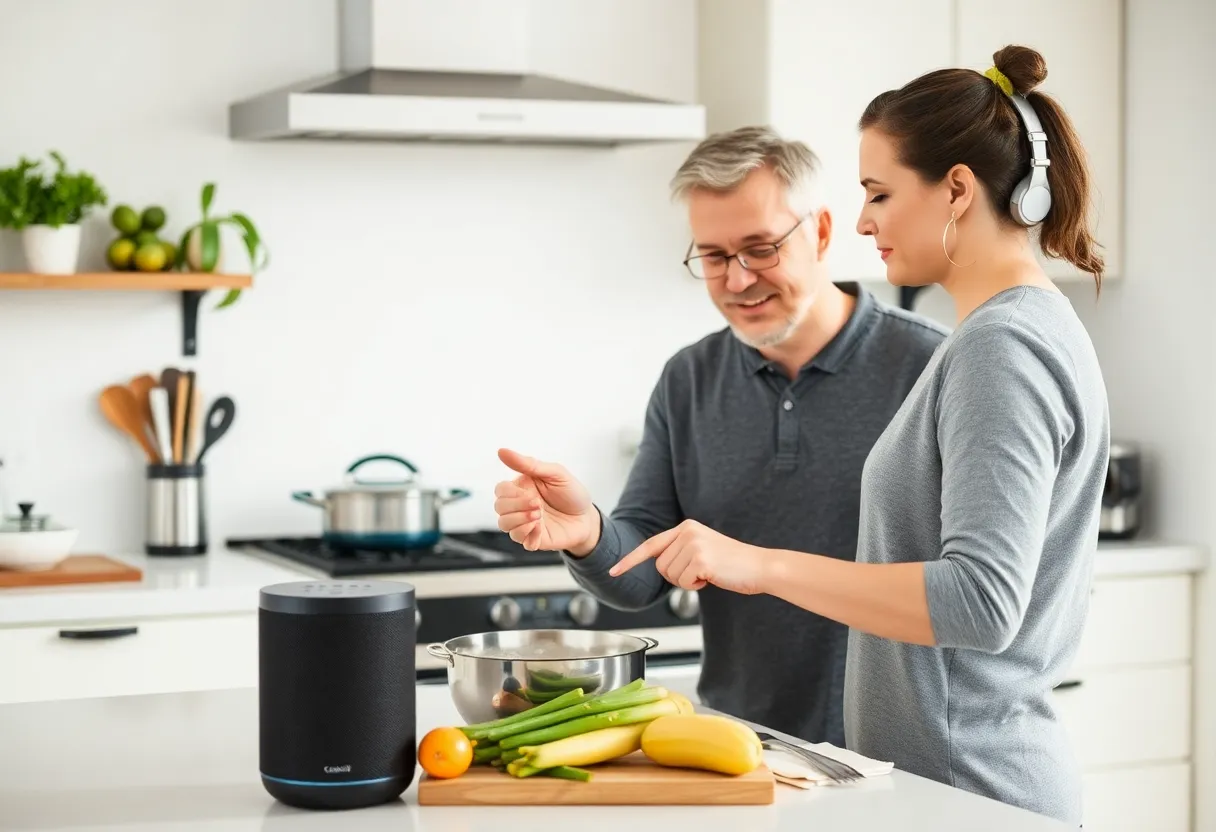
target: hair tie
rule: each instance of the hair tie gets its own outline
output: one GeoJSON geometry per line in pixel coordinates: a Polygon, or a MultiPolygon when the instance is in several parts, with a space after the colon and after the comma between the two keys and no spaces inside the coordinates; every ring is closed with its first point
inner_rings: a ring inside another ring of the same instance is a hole
{"type": "Polygon", "coordinates": [[[987,70],[983,74],[995,84],[1008,96],[1014,95],[1014,88],[1009,78],[994,65],[987,70]]]}

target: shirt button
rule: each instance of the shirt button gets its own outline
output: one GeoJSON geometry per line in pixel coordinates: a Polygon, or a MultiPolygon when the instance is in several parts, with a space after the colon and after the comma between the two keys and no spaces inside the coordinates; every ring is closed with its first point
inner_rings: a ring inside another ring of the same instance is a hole
{"type": "Polygon", "coordinates": [[[793,409],[794,405],[791,400],[785,400],[782,406],[785,411],[789,411],[793,409]]]}

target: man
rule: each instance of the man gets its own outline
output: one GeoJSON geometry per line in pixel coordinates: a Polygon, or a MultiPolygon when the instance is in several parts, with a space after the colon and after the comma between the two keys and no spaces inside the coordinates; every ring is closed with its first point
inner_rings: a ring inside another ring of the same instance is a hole
{"type": "MultiPolygon", "coordinates": [[[[823,261],[834,229],[831,214],[813,199],[817,158],[803,143],[784,141],[767,127],[749,127],[709,137],[694,149],[672,180],[673,196],[685,202],[693,238],[685,265],[705,286],[729,326],[679,351],[666,364],[649,401],[640,447],[617,507],[605,518],[582,485],[561,466],[502,449],[498,456],[520,476],[495,488],[499,527],[530,549],[560,550],[577,581],[608,605],[638,610],[659,601],[671,588],[650,558],[617,578],[607,571],[645,540],[690,520],[749,545],[825,554],[853,561],[857,545],[860,477],[868,453],[947,332],[936,324],[879,303],[859,285],[834,285],[823,261]]],[[[844,745],[842,706],[847,627],[770,596],[741,594],[706,585],[699,592],[704,654],[698,695],[710,707],[813,741],[844,745]]],[[[662,557],[680,558],[674,546],[662,557]]]]}

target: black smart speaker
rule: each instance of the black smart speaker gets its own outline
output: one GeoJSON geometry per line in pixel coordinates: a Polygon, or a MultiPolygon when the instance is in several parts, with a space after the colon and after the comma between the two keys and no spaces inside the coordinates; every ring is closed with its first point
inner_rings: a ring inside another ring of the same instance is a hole
{"type": "Polygon", "coordinates": [[[264,587],[259,594],[259,730],[261,779],[268,793],[285,804],[311,809],[350,809],[385,802],[399,797],[413,781],[417,752],[415,696],[415,592],[411,584],[389,581],[321,581],[288,582],[264,587]]]}

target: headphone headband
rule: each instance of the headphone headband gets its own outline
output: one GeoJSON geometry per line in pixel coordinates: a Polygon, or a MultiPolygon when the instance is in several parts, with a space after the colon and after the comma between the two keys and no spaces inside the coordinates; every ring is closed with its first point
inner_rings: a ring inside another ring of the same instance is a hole
{"type": "Polygon", "coordinates": [[[1010,201],[1010,210],[1016,221],[1025,226],[1035,226],[1046,217],[1051,207],[1051,195],[1047,172],[1050,162],[1047,150],[1047,136],[1035,110],[1025,97],[1015,92],[1009,79],[994,66],[983,74],[1002,90],[1014,106],[1025,129],[1031,151],[1030,172],[1015,185],[1010,201]]]}

